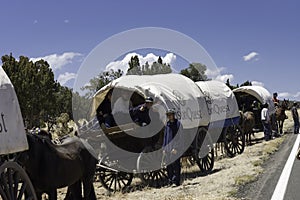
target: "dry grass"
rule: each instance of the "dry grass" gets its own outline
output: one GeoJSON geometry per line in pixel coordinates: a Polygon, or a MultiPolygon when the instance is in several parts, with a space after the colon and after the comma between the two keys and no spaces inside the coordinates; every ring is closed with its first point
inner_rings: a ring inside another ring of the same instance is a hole
{"type": "Polygon", "coordinates": [[[275,140],[270,141],[268,145],[267,145],[263,148],[263,152],[262,152],[264,156],[265,156],[267,160],[268,159],[270,155],[274,154],[274,153],[279,150],[278,149],[281,143],[286,139],[287,135],[285,135],[275,140]]]}
{"type": "Polygon", "coordinates": [[[248,183],[254,182],[256,179],[256,177],[251,175],[245,175],[237,177],[235,179],[235,184],[236,186],[240,186],[244,185],[248,183]]]}

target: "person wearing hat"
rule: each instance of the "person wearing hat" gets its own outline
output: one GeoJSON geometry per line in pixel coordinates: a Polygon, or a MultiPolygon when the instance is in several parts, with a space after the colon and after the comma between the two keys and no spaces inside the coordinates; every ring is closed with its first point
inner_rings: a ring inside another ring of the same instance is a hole
{"type": "Polygon", "coordinates": [[[180,155],[178,155],[181,141],[180,136],[182,132],[182,127],[181,122],[177,119],[175,117],[175,113],[176,113],[174,109],[168,109],[166,113],[168,121],[167,121],[164,132],[163,148],[163,152],[167,159],[169,164],[167,166],[167,172],[170,185],[174,184],[177,186],[181,185],[180,184],[181,165],[180,164],[180,155]],[[174,137],[178,134],[180,134],[176,138],[174,137]],[[175,159],[175,161],[171,163],[170,162],[175,159]]]}
{"type": "Polygon", "coordinates": [[[270,140],[271,138],[271,123],[268,107],[268,103],[265,103],[262,110],[261,111],[261,119],[264,129],[264,137],[266,141],[270,140]]]}
{"type": "Polygon", "coordinates": [[[149,111],[151,108],[153,104],[153,99],[152,97],[148,97],[145,99],[145,103],[142,104],[138,106],[131,109],[130,108],[130,113],[131,117],[135,123],[136,123],[141,126],[145,126],[151,123],[151,119],[149,115],[149,111]]]}
{"type": "Polygon", "coordinates": [[[294,123],[294,134],[298,134],[299,132],[299,117],[297,109],[297,102],[294,102],[293,105],[292,109],[291,107],[291,112],[293,117],[294,123]]]}

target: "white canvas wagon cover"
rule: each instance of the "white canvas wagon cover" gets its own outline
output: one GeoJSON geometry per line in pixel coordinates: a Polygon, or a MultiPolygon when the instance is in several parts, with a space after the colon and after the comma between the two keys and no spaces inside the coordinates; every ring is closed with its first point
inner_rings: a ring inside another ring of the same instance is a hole
{"type": "Polygon", "coordinates": [[[269,91],[263,87],[259,86],[244,86],[237,88],[232,91],[235,93],[246,93],[250,95],[255,97],[259,102],[265,104],[263,103],[268,103],[269,105],[269,109],[268,107],[270,114],[276,113],[275,112],[275,108],[274,104],[272,100],[272,97],[269,91]]]}
{"type": "Polygon", "coordinates": [[[121,88],[139,93],[142,97],[150,96],[154,98],[154,103],[161,101],[164,106],[163,113],[165,113],[165,109],[171,108],[175,108],[177,112],[177,116],[181,121],[184,128],[194,128],[200,126],[207,126],[209,123],[209,117],[204,95],[196,84],[190,79],[182,75],[178,74],[162,74],[160,75],[131,75],[123,76],[113,81],[99,90],[93,97],[93,110],[92,114],[94,115],[96,110],[101,103],[104,99],[106,95],[109,90],[116,87],[121,88]]]}
{"type": "Polygon", "coordinates": [[[22,117],[19,106],[18,100],[13,86],[11,82],[6,74],[0,66],[0,155],[8,154],[26,150],[28,149],[28,145],[26,136],[22,117]]]}
{"type": "Polygon", "coordinates": [[[232,119],[240,116],[239,113],[238,105],[234,94],[230,88],[225,84],[219,81],[213,80],[209,80],[211,81],[200,81],[196,82],[196,83],[205,95],[207,107],[208,107],[208,111],[211,117],[210,122],[222,121],[226,119],[232,119]]]}

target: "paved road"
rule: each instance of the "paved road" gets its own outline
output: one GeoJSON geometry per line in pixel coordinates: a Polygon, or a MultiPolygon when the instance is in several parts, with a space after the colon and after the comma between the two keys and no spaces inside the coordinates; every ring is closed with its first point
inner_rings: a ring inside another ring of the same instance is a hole
{"type": "MultiPolygon", "coordinates": [[[[273,194],[279,180],[282,172],[284,168],[289,157],[295,142],[298,135],[289,134],[287,139],[281,146],[278,152],[270,158],[271,159],[264,164],[265,171],[259,178],[255,183],[249,184],[242,188],[239,192],[239,196],[241,199],[262,200],[269,200],[273,198],[273,200],[283,200],[281,198],[274,197],[273,194]]],[[[285,194],[283,199],[286,200],[300,200],[300,161],[293,159],[293,164],[292,168],[286,189],[285,194]]],[[[282,189],[283,188],[283,184],[278,187],[282,189]]],[[[289,176],[282,176],[285,178],[289,176]]]]}
{"type": "Polygon", "coordinates": [[[300,198],[300,160],[298,160],[296,159],[293,164],[292,170],[290,175],[287,187],[284,198],[284,200],[299,200],[300,198]]]}

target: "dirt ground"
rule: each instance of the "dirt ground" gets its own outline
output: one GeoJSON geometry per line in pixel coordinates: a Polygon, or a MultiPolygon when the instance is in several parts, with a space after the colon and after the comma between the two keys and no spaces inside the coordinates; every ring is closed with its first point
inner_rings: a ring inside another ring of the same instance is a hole
{"type": "MultiPolygon", "coordinates": [[[[280,145],[286,137],[286,135],[267,142],[263,141],[263,133],[259,132],[252,138],[256,141],[254,145],[246,147],[244,153],[233,158],[229,158],[223,155],[217,157],[216,160],[213,172],[211,174],[204,176],[200,174],[197,166],[188,167],[184,166],[182,168],[182,172],[183,184],[178,187],[167,187],[159,188],[141,187],[141,181],[136,177],[133,182],[131,192],[125,193],[118,192],[110,194],[103,188],[99,182],[94,183],[97,199],[113,200],[120,199],[126,200],[133,199],[137,200],[152,199],[156,199],[169,200],[173,199],[186,200],[198,199],[219,200],[236,200],[235,195],[239,186],[254,181],[263,170],[261,166],[265,160],[267,160],[271,154],[275,153],[280,145]]],[[[289,111],[287,111],[289,118],[285,121],[284,128],[285,133],[289,134],[293,125],[292,118],[289,111]]],[[[58,199],[62,200],[65,196],[66,188],[58,190],[59,195],[58,199]]]]}

